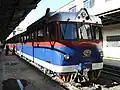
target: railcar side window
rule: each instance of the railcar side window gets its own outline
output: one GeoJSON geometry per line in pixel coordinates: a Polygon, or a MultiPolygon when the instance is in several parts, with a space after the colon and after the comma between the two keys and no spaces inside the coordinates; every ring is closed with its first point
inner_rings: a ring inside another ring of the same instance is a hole
{"type": "Polygon", "coordinates": [[[26,41],[26,36],[24,36],[24,41],[26,41]]]}
{"type": "Polygon", "coordinates": [[[102,40],[103,38],[101,28],[100,26],[92,26],[94,35],[93,34],[94,38],[94,39],[98,40],[102,40]]]}
{"type": "Polygon", "coordinates": [[[31,36],[31,40],[35,39],[34,38],[34,32],[32,32],[31,36]]]}
{"type": "Polygon", "coordinates": [[[29,35],[29,40],[34,40],[35,37],[34,32],[30,32],[29,35]]]}
{"type": "Polygon", "coordinates": [[[23,42],[24,41],[24,37],[22,35],[21,37],[21,42],[23,42]]]}
{"type": "Polygon", "coordinates": [[[30,38],[28,39],[31,40],[32,36],[31,31],[29,34],[30,38]]]}
{"type": "Polygon", "coordinates": [[[44,28],[41,28],[37,30],[37,40],[43,40],[44,38],[44,28]]]}
{"type": "Polygon", "coordinates": [[[29,35],[27,35],[27,40],[29,40],[29,35]]]}
{"type": "Polygon", "coordinates": [[[21,39],[19,35],[18,40],[19,38],[19,42],[21,42],[21,39]]]}
{"type": "Polygon", "coordinates": [[[98,28],[96,28],[96,38],[98,41],[100,36],[98,28]]]}
{"type": "Polygon", "coordinates": [[[56,40],[57,38],[56,28],[56,24],[54,23],[51,24],[51,22],[48,26],[48,28],[49,36],[50,40],[56,40]]]}
{"type": "Polygon", "coordinates": [[[38,30],[34,31],[34,39],[37,40],[37,31],[38,30]]]}
{"type": "Polygon", "coordinates": [[[30,31],[29,36],[29,40],[31,40],[31,36],[32,36],[30,31]]]}
{"type": "Polygon", "coordinates": [[[38,37],[41,37],[39,36],[43,37],[43,30],[38,30],[38,37]]]}

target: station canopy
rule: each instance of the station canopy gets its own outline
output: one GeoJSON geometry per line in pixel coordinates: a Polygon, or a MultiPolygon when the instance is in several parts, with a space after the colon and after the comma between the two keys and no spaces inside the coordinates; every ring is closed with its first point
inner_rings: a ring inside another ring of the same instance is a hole
{"type": "Polygon", "coordinates": [[[96,15],[97,16],[99,16],[102,20],[103,25],[109,25],[116,24],[120,23],[120,8],[119,8],[106,12],[96,15]]]}
{"type": "Polygon", "coordinates": [[[26,16],[30,13],[31,10],[36,8],[38,3],[41,1],[39,0],[0,0],[0,41],[2,41],[6,39],[9,35],[20,23],[20,22],[24,20],[26,16]]]}

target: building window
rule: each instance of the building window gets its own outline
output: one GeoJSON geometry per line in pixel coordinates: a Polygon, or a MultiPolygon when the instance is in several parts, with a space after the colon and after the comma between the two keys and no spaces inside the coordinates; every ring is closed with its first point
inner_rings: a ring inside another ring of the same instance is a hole
{"type": "Polygon", "coordinates": [[[70,12],[76,12],[76,6],[74,6],[70,8],[69,11],[70,12]]]}
{"type": "Polygon", "coordinates": [[[91,8],[94,6],[95,0],[85,0],[83,1],[84,3],[84,8],[88,8],[86,9],[91,8]]]}
{"type": "Polygon", "coordinates": [[[110,1],[112,0],[105,0],[105,2],[110,1]]]}
{"type": "Polygon", "coordinates": [[[107,41],[120,41],[120,35],[116,35],[118,36],[107,36],[107,41]]]}
{"type": "Polygon", "coordinates": [[[108,36],[106,37],[107,43],[107,47],[120,47],[120,35],[116,35],[118,36],[108,36]]]}

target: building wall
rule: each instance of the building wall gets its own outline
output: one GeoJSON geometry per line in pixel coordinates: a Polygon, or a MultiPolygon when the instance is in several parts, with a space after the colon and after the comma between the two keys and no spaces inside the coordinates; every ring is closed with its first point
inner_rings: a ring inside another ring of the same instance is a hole
{"type": "Polygon", "coordinates": [[[63,12],[72,11],[70,10],[74,8],[76,13],[78,10],[79,12],[80,8],[81,8],[85,7],[83,5],[83,0],[72,0],[72,1],[65,5],[62,6],[64,7],[61,7],[55,11],[58,12],[63,12]]]}
{"type": "Polygon", "coordinates": [[[104,39],[103,43],[103,47],[104,55],[105,57],[109,57],[120,58],[120,28],[120,24],[118,24],[114,25],[104,26],[103,31],[103,39],[104,39]],[[117,39],[119,40],[117,40],[107,41],[107,36],[112,36],[113,39],[115,36],[119,36],[117,39]]]}
{"type": "Polygon", "coordinates": [[[89,14],[93,14],[94,15],[98,14],[112,10],[119,8],[120,8],[120,3],[119,5],[120,1],[120,0],[95,0],[94,2],[94,6],[92,8],[88,8],[89,14]]]}
{"type": "MultiPolygon", "coordinates": [[[[104,36],[103,47],[104,55],[105,57],[120,58],[120,40],[118,41],[107,41],[107,36],[112,36],[113,39],[115,35],[116,36],[119,36],[120,34],[120,24],[115,24],[117,25],[112,25],[102,26],[104,27],[103,30],[103,38],[104,36]]],[[[119,5],[120,0],[95,0],[94,5],[92,8],[88,8],[89,15],[90,14],[95,15],[99,14],[112,10],[120,8],[120,3],[119,5]]]]}
{"type": "Polygon", "coordinates": [[[55,11],[59,12],[66,11],[70,11],[70,9],[75,7],[76,5],[76,12],[80,10],[80,8],[83,8],[84,7],[88,9],[89,14],[94,15],[98,14],[112,10],[117,9],[115,8],[120,8],[120,3],[119,5],[120,1],[120,0],[72,0],[72,1],[65,5],[62,6],[64,7],[61,7],[55,11]]]}

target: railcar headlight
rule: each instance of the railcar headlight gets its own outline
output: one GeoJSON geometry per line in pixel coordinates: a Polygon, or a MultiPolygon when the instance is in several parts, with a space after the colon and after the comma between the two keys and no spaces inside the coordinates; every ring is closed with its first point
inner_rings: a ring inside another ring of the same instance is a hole
{"type": "Polygon", "coordinates": [[[65,54],[64,57],[65,60],[67,60],[71,57],[67,54],[65,54]]]}
{"type": "Polygon", "coordinates": [[[104,56],[103,51],[100,51],[100,56],[103,57],[104,56]]]}

